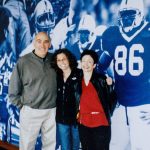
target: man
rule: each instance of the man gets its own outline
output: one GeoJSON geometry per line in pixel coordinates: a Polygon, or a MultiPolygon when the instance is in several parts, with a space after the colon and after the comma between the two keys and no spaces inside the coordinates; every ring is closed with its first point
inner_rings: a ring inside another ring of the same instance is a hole
{"type": "Polygon", "coordinates": [[[98,51],[100,47],[99,44],[100,46],[99,42],[101,41],[97,41],[98,45],[98,47],[95,42],[96,40],[96,36],[94,36],[94,32],[95,28],[96,27],[94,18],[91,15],[85,14],[81,17],[77,31],[77,35],[78,37],[76,42],[72,43],[70,41],[70,36],[67,37],[65,41],[65,46],[75,55],[77,60],[80,60],[80,54],[86,49],[90,49],[94,50],[98,49],[98,51]]]}
{"type": "Polygon", "coordinates": [[[82,13],[83,1],[84,0],[71,0],[70,2],[69,13],[68,11],[68,16],[67,16],[64,18],[63,18],[58,22],[53,31],[52,38],[53,36],[52,41],[52,45],[54,49],[54,50],[58,50],[58,49],[66,47],[64,42],[65,42],[66,39],[70,37],[73,40],[71,44],[73,44],[76,40],[76,33],[79,23],[82,13]],[[57,35],[62,35],[60,36],[57,35]],[[68,34],[69,33],[71,34],[68,34]]]}
{"type": "Polygon", "coordinates": [[[20,150],[33,150],[35,147],[36,140],[38,136],[40,129],[41,131],[42,147],[43,150],[54,150],[56,141],[56,131],[55,116],[56,108],[55,110],[56,102],[56,76],[55,72],[51,67],[51,54],[48,54],[48,50],[50,46],[50,40],[48,36],[45,32],[40,32],[35,36],[34,43],[35,50],[19,59],[13,71],[10,81],[9,89],[9,93],[10,101],[16,106],[21,109],[20,112],[20,150]]]}
{"type": "Polygon", "coordinates": [[[149,49],[150,37],[150,24],[145,21],[144,17],[143,2],[142,0],[138,0],[138,4],[133,0],[123,0],[120,6],[119,17],[119,27],[117,26],[111,27],[106,30],[103,35],[103,46],[104,52],[101,57],[100,61],[101,65],[100,68],[103,67],[103,69],[107,68],[113,58],[114,64],[115,90],[117,94],[117,98],[120,105],[115,110],[112,119],[112,135],[111,139],[110,150],[150,150],[150,141],[149,143],[150,135],[149,115],[150,113],[150,71],[149,67],[150,53],[149,49]]]}

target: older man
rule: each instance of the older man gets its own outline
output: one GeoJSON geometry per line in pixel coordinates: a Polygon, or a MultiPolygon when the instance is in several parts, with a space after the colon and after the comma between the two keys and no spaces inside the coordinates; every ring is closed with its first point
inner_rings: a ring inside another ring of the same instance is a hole
{"type": "Polygon", "coordinates": [[[56,108],[55,110],[56,102],[56,76],[55,72],[51,67],[51,54],[47,53],[50,46],[50,40],[46,33],[40,31],[35,37],[34,41],[34,45],[35,49],[30,53],[20,58],[16,65],[14,69],[10,80],[9,91],[9,95],[11,103],[21,109],[20,112],[20,150],[33,150],[35,147],[36,140],[38,136],[40,129],[41,131],[42,147],[43,150],[55,150],[56,136],[55,114],[56,108]]]}

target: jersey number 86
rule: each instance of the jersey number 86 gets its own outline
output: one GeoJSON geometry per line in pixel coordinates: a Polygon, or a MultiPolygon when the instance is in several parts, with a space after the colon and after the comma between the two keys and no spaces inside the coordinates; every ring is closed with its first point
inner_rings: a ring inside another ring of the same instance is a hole
{"type": "Polygon", "coordinates": [[[128,52],[128,48],[123,45],[117,46],[115,50],[115,70],[120,76],[124,76],[127,72],[128,70],[129,72],[129,74],[133,76],[139,76],[143,71],[143,59],[140,57],[139,56],[135,56],[135,52],[142,53],[144,52],[144,49],[142,45],[140,44],[133,44],[129,49],[129,54],[128,52]],[[136,67],[137,69],[134,68],[135,64],[138,67],[136,67]],[[121,56],[119,55],[122,54],[121,56]],[[127,62],[128,60],[128,64],[127,62]],[[121,64],[121,68],[120,66],[121,64]]]}

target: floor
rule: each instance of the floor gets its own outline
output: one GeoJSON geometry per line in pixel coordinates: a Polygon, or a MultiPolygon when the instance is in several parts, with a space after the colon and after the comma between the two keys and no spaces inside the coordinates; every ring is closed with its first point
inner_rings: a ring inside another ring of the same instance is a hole
{"type": "Polygon", "coordinates": [[[0,141],[0,150],[19,150],[19,148],[13,145],[9,144],[5,142],[0,141]]]}

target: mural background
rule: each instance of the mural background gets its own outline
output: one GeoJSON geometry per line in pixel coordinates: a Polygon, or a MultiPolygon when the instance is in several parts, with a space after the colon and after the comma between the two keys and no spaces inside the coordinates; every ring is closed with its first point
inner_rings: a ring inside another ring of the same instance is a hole
{"type": "MultiPolygon", "coordinates": [[[[109,26],[118,24],[118,16],[117,11],[119,7],[121,0],[72,0],[71,2],[68,0],[1,0],[0,3],[0,140],[8,142],[18,146],[19,142],[19,110],[15,107],[9,103],[8,92],[9,78],[10,80],[11,73],[14,66],[19,57],[33,50],[32,40],[37,32],[41,31],[45,31],[51,36],[52,40],[52,46],[49,51],[52,53],[56,50],[60,48],[66,47],[72,51],[78,60],[80,57],[80,53],[82,53],[84,49],[92,49],[97,52],[100,57],[102,52],[101,37],[103,33],[109,26]]],[[[145,15],[147,20],[149,20],[149,15],[150,5],[147,0],[145,7],[145,15]]],[[[40,149],[41,144],[39,136],[37,143],[36,149],[40,149]]],[[[110,72],[113,77],[113,73],[111,70],[110,72]]]]}

